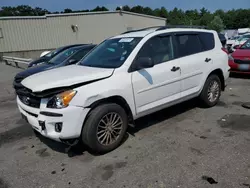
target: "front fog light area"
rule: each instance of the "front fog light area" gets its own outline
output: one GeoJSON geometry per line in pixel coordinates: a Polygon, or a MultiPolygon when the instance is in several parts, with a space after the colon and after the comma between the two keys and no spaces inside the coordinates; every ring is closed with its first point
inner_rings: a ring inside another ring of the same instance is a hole
{"type": "Polygon", "coordinates": [[[62,122],[59,122],[55,123],[55,131],[57,132],[61,132],[62,130],[63,123],[62,122]]]}

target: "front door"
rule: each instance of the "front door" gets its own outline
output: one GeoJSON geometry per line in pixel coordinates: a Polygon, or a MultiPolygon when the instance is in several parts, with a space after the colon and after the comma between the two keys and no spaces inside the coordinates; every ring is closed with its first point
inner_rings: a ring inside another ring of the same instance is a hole
{"type": "Polygon", "coordinates": [[[146,113],[150,111],[154,111],[162,106],[164,106],[168,103],[178,100],[180,97],[181,85],[180,81],[180,77],[179,60],[175,59],[172,41],[172,36],[168,35],[166,36],[156,36],[148,40],[143,46],[137,55],[135,61],[140,57],[150,57],[153,61],[155,65],[151,68],[147,68],[132,72],[132,82],[134,94],[137,115],[146,113]]]}

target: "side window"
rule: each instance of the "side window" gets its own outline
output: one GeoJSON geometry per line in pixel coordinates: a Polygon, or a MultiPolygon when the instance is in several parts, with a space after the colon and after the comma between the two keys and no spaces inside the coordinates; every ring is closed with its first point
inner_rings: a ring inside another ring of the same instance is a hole
{"type": "MultiPolygon", "coordinates": [[[[215,45],[214,38],[214,34],[212,33],[207,33],[203,32],[205,33],[199,33],[199,35],[203,49],[203,51],[206,51],[214,49],[215,45]]],[[[225,38],[220,38],[220,40],[223,46],[224,46],[223,43],[226,42],[226,38],[224,37],[225,38]]]]}
{"type": "Polygon", "coordinates": [[[156,36],[148,40],[143,46],[139,52],[137,56],[137,58],[142,57],[150,57],[153,61],[155,65],[158,64],[172,60],[174,57],[172,42],[172,40],[171,36],[163,36],[165,37],[160,36],[156,36]]]}
{"type": "Polygon", "coordinates": [[[178,51],[179,57],[182,57],[194,54],[201,52],[202,52],[202,46],[198,35],[196,34],[183,34],[179,35],[180,34],[176,35],[176,40],[178,48],[178,51]]]}
{"type": "MultiPolygon", "coordinates": [[[[215,44],[214,35],[212,33],[208,33],[202,32],[203,33],[199,33],[199,37],[201,41],[202,45],[204,51],[212,50],[215,46],[215,44]]],[[[220,40],[222,44],[225,39],[226,41],[225,36],[223,39],[221,35],[220,40]]]]}
{"type": "Polygon", "coordinates": [[[70,59],[74,59],[78,61],[80,61],[89,51],[89,49],[84,49],[82,50],[81,50],[74,54],[70,59]]]}

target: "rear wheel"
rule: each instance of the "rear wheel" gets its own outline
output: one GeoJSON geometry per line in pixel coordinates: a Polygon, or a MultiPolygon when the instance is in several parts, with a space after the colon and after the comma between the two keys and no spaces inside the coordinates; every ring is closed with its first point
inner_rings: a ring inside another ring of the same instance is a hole
{"type": "Polygon", "coordinates": [[[112,104],[103,104],[93,109],[90,113],[86,121],[82,131],[82,139],[85,145],[86,145],[93,151],[97,153],[105,153],[110,151],[118,147],[122,141],[126,132],[128,125],[128,120],[127,115],[124,109],[120,106],[116,104],[110,103],[112,104]]]}
{"type": "Polygon", "coordinates": [[[221,82],[218,76],[216,75],[213,75],[209,76],[205,83],[205,84],[202,91],[200,95],[200,98],[202,102],[205,107],[211,107],[217,104],[219,100],[221,93],[221,82]]]}

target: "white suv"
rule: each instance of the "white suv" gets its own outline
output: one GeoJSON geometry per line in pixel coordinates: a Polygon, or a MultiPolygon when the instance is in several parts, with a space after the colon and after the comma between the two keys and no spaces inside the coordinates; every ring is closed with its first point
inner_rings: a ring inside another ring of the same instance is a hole
{"type": "Polygon", "coordinates": [[[72,144],[79,140],[96,152],[108,152],[119,146],[126,132],[128,125],[138,118],[159,110],[195,97],[199,98],[207,107],[212,107],[218,102],[221,92],[226,86],[225,82],[229,75],[228,56],[223,50],[217,32],[210,30],[187,28],[177,28],[159,27],[127,32],[103,41],[81,60],[79,64],[55,69],[32,75],[21,82],[23,86],[16,90],[18,108],[23,116],[35,130],[44,136],[65,143],[72,144]]]}

